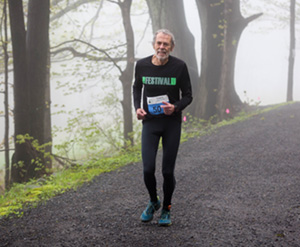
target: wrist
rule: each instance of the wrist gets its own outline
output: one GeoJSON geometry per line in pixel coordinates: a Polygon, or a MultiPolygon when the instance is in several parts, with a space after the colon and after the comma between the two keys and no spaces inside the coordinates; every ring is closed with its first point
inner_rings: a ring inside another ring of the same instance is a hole
{"type": "Polygon", "coordinates": [[[174,112],[177,112],[178,110],[178,106],[175,104],[173,104],[174,108],[174,112]]]}

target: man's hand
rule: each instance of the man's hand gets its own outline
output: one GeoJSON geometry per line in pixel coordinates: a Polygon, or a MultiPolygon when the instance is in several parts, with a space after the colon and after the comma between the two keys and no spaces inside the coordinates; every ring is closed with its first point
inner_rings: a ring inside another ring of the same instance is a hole
{"type": "Polygon", "coordinates": [[[174,110],[175,112],[175,107],[174,105],[164,101],[162,103],[164,104],[160,107],[162,107],[164,112],[166,115],[170,115],[173,114],[174,110]]]}
{"type": "Polygon", "coordinates": [[[147,115],[147,113],[144,109],[140,108],[139,107],[136,111],[138,121],[139,120],[144,120],[146,115],[147,115]]]}

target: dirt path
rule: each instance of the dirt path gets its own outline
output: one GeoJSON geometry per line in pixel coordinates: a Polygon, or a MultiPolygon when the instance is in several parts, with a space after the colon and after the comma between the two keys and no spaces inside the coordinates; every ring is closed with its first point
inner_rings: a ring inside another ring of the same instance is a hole
{"type": "MultiPolygon", "coordinates": [[[[142,179],[142,168],[140,163],[128,166],[118,171],[101,175],[91,183],[85,185],[76,192],[69,192],[54,198],[45,204],[26,212],[24,217],[18,219],[0,220],[0,246],[102,246],[202,246],[285,246],[300,246],[300,103],[295,103],[254,117],[244,122],[220,128],[212,134],[191,140],[181,145],[176,167],[177,187],[173,198],[172,216],[173,226],[166,228],[157,227],[158,213],[151,223],[144,224],[139,221],[139,217],[148,200],[142,179]]],[[[159,186],[161,189],[160,161],[159,157],[157,173],[159,186]]]]}

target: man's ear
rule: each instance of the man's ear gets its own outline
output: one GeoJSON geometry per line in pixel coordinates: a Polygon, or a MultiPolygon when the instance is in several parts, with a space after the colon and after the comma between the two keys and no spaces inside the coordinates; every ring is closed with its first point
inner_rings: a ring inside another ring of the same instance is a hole
{"type": "Polygon", "coordinates": [[[175,46],[176,45],[173,45],[170,50],[170,51],[174,51],[173,50],[175,46]]]}

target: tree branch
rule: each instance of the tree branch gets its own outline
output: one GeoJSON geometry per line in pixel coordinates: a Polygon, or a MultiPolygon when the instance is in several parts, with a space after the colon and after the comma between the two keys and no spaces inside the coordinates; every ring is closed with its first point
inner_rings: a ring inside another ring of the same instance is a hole
{"type": "MultiPolygon", "coordinates": [[[[117,69],[122,73],[122,70],[120,66],[116,63],[116,59],[112,58],[107,52],[106,50],[100,49],[93,45],[87,42],[81,40],[75,39],[71,41],[67,41],[62,43],[55,47],[58,47],[64,44],[74,42],[78,42],[86,45],[101,53],[103,53],[108,59],[108,61],[112,62],[117,69]]],[[[63,50],[65,51],[67,50],[71,52],[77,56],[82,57],[92,57],[97,58],[93,56],[84,55],[84,53],[80,53],[78,52],[74,49],[70,47],[66,47],[54,52],[51,52],[52,54],[56,54],[63,51],[63,50]]],[[[54,47],[53,47],[51,48],[56,48],[54,47]]],[[[100,59],[99,59],[97,60],[102,60],[100,59]]]]}
{"type": "MultiPolygon", "coordinates": [[[[77,42],[78,39],[72,39],[74,40],[69,40],[61,43],[55,46],[51,47],[51,49],[57,48],[65,44],[77,42]]],[[[110,48],[104,50],[107,51],[108,51],[116,49],[127,45],[125,44],[119,44],[121,45],[114,46],[110,48]]],[[[88,43],[87,41],[86,43],[88,43]]]]}
{"type": "Polygon", "coordinates": [[[70,5],[69,5],[65,8],[60,11],[56,14],[52,16],[51,15],[50,22],[51,22],[57,19],[58,19],[68,12],[69,12],[75,9],[84,4],[93,2],[97,2],[100,0],[78,0],[78,1],[70,5]]]}
{"type": "MultiPolygon", "coordinates": [[[[5,152],[6,150],[5,149],[1,149],[0,152],[5,152]]],[[[7,149],[10,151],[14,151],[16,149],[7,149]]]]}
{"type": "Polygon", "coordinates": [[[52,0],[51,3],[51,5],[56,5],[60,2],[64,0],[52,0]]]}
{"type": "Polygon", "coordinates": [[[115,4],[119,4],[120,2],[115,1],[111,0],[107,0],[105,1],[110,2],[115,4]]]}
{"type": "Polygon", "coordinates": [[[61,165],[64,167],[65,165],[66,167],[66,162],[70,164],[72,166],[76,166],[76,160],[65,157],[60,156],[55,154],[52,154],[53,158],[61,165]]]}
{"type": "Polygon", "coordinates": [[[93,36],[94,26],[99,16],[101,10],[103,6],[103,2],[105,1],[101,1],[101,2],[96,12],[95,16],[91,18],[91,20],[86,23],[83,27],[83,29],[80,35],[79,36],[80,38],[83,34],[85,29],[88,25],[89,24],[91,23],[91,28],[89,42],[91,42],[93,36]]]}
{"type": "MultiPolygon", "coordinates": [[[[72,47],[63,47],[65,48],[58,49],[50,53],[54,55],[67,51],[73,54],[74,57],[77,57],[86,58],[93,61],[102,61],[111,62],[111,60],[106,57],[99,57],[90,55],[86,52],[82,53],[83,52],[79,52],[72,47]]],[[[114,58],[114,61],[118,62],[121,61],[126,61],[126,58],[125,58],[119,57],[121,58],[114,58]]]]}
{"type": "Polygon", "coordinates": [[[263,15],[263,13],[259,13],[254,15],[253,15],[249,17],[245,18],[245,20],[247,24],[256,19],[263,15]]]}

